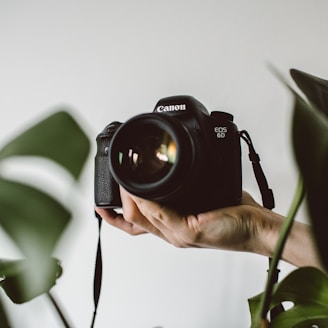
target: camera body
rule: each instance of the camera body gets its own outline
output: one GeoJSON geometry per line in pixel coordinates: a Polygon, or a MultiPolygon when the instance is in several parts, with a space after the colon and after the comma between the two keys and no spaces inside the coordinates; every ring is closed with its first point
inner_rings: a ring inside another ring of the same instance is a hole
{"type": "Polygon", "coordinates": [[[190,96],[173,96],[159,100],[152,113],[141,114],[133,117],[124,123],[114,122],[109,124],[97,137],[97,153],[95,159],[95,203],[97,207],[117,208],[121,206],[119,185],[123,186],[127,191],[140,197],[155,201],[185,214],[194,214],[224,207],[236,205],[240,203],[242,192],[242,178],[240,137],[237,127],[233,122],[233,116],[229,113],[214,111],[209,113],[202,103],[190,96]]]}

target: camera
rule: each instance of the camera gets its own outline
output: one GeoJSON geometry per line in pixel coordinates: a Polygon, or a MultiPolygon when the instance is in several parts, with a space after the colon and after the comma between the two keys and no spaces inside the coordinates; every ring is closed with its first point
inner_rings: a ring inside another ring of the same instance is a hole
{"type": "Polygon", "coordinates": [[[135,116],[123,123],[115,122],[109,123],[97,137],[97,153],[95,159],[95,203],[97,207],[114,208],[121,207],[119,185],[123,186],[127,191],[139,197],[154,201],[185,214],[195,214],[218,208],[236,205],[240,203],[242,192],[242,180],[240,136],[231,114],[219,111],[208,112],[204,105],[192,96],[171,96],[159,100],[152,112],[135,116]]]}

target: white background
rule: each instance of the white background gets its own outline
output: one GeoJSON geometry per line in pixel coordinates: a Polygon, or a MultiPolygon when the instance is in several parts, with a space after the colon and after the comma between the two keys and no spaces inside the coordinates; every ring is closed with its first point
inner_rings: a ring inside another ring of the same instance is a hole
{"type": "MultiPolygon", "coordinates": [[[[232,113],[239,128],[248,130],[261,157],[263,166],[276,198],[276,211],[286,214],[296,185],[297,176],[290,144],[290,122],[292,103],[290,95],[269,69],[269,64],[273,65],[289,79],[288,70],[293,67],[328,79],[327,13],[328,2],[324,0],[261,1],[167,0],[163,1],[105,0],[28,1],[0,0],[0,139],[2,143],[26,124],[34,121],[63,106],[71,108],[93,141],[106,124],[114,120],[123,121],[139,113],[150,112],[159,98],[179,94],[189,94],[201,101],[210,110],[223,110],[232,113]]],[[[131,328],[181,328],[248,327],[251,322],[246,299],[264,290],[268,259],[256,255],[210,250],[177,249],[152,236],[131,237],[105,224],[102,232],[104,263],[104,279],[96,327],[131,328]]],[[[47,188],[52,187],[64,201],[76,203],[76,215],[55,254],[61,259],[65,271],[53,291],[64,308],[74,327],[89,327],[93,310],[92,295],[93,268],[96,249],[97,225],[93,217],[93,159],[95,142],[80,186],[67,188],[48,172],[52,166],[44,166],[44,170],[34,170],[32,165],[12,163],[3,166],[2,172],[17,177],[25,167],[30,178],[47,188]]],[[[45,299],[40,297],[29,303],[19,306],[10,306],[15,327],[62,327],[45,299]]],[[[243,146],[244,188],[260,199],[246,151],[243,146]]],[[[0,248],[0,258],[17,257],[17,252],[2,232],[0,248]]],[[[292,270],[292,266],[281,263],[282,277],[292,270]]],[[[306,220],[302,212],[297,219],[306,220]]]]}

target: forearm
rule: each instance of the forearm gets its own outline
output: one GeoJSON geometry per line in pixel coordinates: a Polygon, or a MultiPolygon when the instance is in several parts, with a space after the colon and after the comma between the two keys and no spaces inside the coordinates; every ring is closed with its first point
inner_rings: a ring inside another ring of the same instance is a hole
{"type": "Polygon", "coordinates": [[[297,266],[313,266],[318,268],[323,269],[318,254],[312,233],[312,229],[307,225],[297,221],[295,221],[291,230],[289,237],[286,242],[286,245],[283,252],[282,257],[285,261],[289,262],[297,266]]]}
{"type": "MultiPolygon", "coordinates": [[[[285,245],[282,255],[282,260],[298,267],[305,266],[312,266],[323,270],[323,268],[320,262],[310,226],[298,221],[294,221],[285,245]]],[[[271,211],[267,219],[267,223],[263,225],[263,229],[260,232],[260,244],[263,246],[257,248],[256,252],[268,256],[272,256],[277,243],[282,226],[285,218],[278,214],[271,211]]]]}

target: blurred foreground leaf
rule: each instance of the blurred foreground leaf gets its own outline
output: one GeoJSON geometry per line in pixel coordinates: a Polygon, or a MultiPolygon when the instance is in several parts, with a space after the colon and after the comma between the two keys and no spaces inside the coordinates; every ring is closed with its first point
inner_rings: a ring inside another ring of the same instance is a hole
{"type": "Polygon", "coordinates": [[[13,156],[41,156],[56,162],[67,170],[77,179],[80,174],[90,149],[90,143],[88,138],[80,127],[70,114],[64,111],[60,111],[53,114],[24,132],[11,141],[0,150],[0,160],[13,156]]]}
{"type": "MultiPolygon", "coordinates": [[[[328,327],[328,279],[326,275],[318,269],[310,267],[305,267],[294,271],[278,284],[275,286],[271,300],[270,309],[282,302],[292,302],[293,304],[291,308],[280,314],[270,323],[270,327],[275,328],[283,328],[287,327],[302,328],[307,328],[317,324],[320,327],[328,327]]],[[[249,299],[249,303],[252,320],[255,319],[262,294],[249,299]]]]}
{"type": "MultiPolygon", "coordinates": [[[[41,294],[48,293],[63,272],[58,260],[50,257],[59,239],[71,218],[71,212],[50,195],[34,187],[6,179],[0,175],[0,223],[5,232],[9,235],[26,258],[21,260],[0,260],[0,285],[11,300],[15,303],[21,303],[26,302],[41,294]]],[[[87,136],[70,114],[64,111],[59,111],[26,130],[11,141],[0,150],[0,161],[13,156],[33,156],[42,157],[55,162],[69,172],[77,180],[80,175],[90,150],[90,144],[87,136]]],[[[9,326],[5,310],[0,301],[0,326],[5,327],[9,326]]],[[[62,319],[63,323],[67,322],[56,303],[56,309],[62,319]]]]}
{"type": "Polygon", "coordinates": [[[300,89],[312,104],[324,114],[328,117],[328,81],[317,77],[307,73],[294,69],[290,69],[290,73],[295,82],[300,89]]]}
{"type": "Polygon", "coordinates": [[[59,263],[59,261],[53,258],[44,258],[41,264],[30,259],[18,260],[0,260],[0,285],[4,290],[9,298],[15,303],[21,303],[26,302],[42,294],[47,293],[56,282],[56,279],[59,278],[62,273],[62,269],[59,263]]]}
{"type": "Polygon", "coordinates": [[[320,79],[307,75],[305,80],[302,74],[302,79],[298,79],[298,84],[301,86],[309,101],[313,100],[317,103],[306,102],[296,94],[294,108],[292,133],[293,145],[296,161],[303,177],[306,193],[306,198],[310,217],[319,251],[323,263],[328,269],[328,240],[326,235],[326,231],[328,219],[326,207],[328,200],[328,116],[324,115],[328,113],[328,86],[320,79]]]}
{"type": "Polygon", "coordinates": [[[70,212],[57,201],[46,194],[32,187],[16,182],[0,178],[0,222],[2,227],[14,241],[25,256],[30,257],[42,256],[41,260],[51,254],[57,241],[67,225],[71,216],[70,212]]]}

